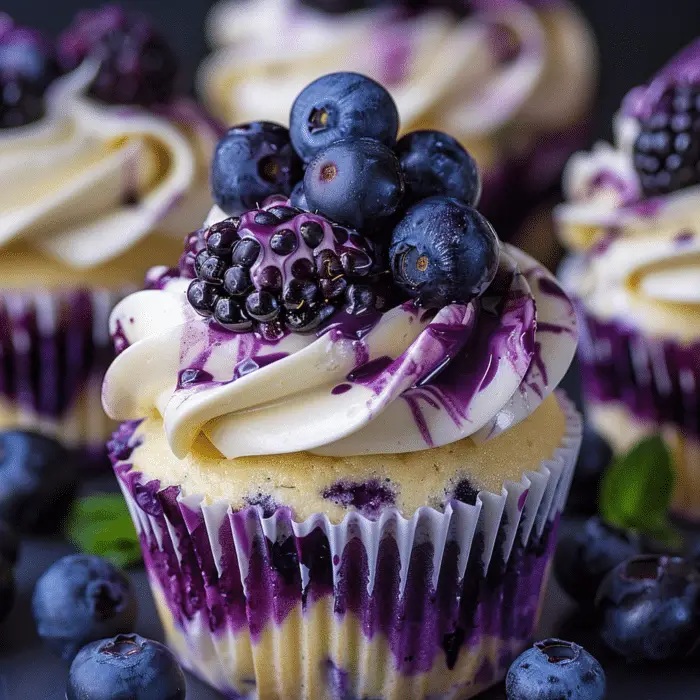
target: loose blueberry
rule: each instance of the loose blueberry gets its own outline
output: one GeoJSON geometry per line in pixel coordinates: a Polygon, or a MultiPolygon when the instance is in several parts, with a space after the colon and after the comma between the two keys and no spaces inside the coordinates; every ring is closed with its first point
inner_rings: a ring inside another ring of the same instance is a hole
{"type": "Polygon", "coordinates": [[[94,642],[81,649],[71,664],[65,700],[186,700],[186,681],[183,672],[173,654],[164,645],[141,637],[135,634],[121,634],[113,638],[94,642]]]}
{"type": "Polygon", "coordinates": [[[244,238],[234,248],[232,256],[232,261],[234,265],[238,265],[246,267],[251,267],[256,261],[260,253],[261,249],[260,243],[256,240],[252,238],[244,238]]]}
{"type": "Polygon", "coordinates": [[[587,515],[591,515],[597,511],[597,501],[602,474],[612,460],[613,454],[611,447],[601,435],[587,424],[584,428],[583,438],[578,460],[574,474],[571,491],[567,504],[567,512],[587,515]]]}
{"type": "Polygon", "coordinates": [[[19,536],[15,530],[7,521],[0,519],[0,560],[4,560],[13,566],[16,564],[20,546],[19,536]]]}
{"type": "Polygon", "coordinates": [[[209,229],[207,236],[207,249],[210,254],[226,258],[230,257],[233,247],[240,239],[238,235],[238,228],[240,221],[236,216],[218,223],[213,224],[209,229]]]}
{"type": "Polygon", "coordinates": [[[554,567],[557,580],[566,593],[580,604],[589,607],[593,604],[597,590],[606,575],[622,562],[643,552],[644,545],[640,537],[629,531],[616,528],[605,523],[595,515],[580,526],[560,536],[554,559],[554,567]]]}
{"type": "Polygon", "coordinates": [[[518,657],[511,666],[506,677],[506,692],[508,700],[603,700],[606,695],[606,681],[604,672],[599,662],[584,649],[577,644],[557,639],[548,639],[537,643],[518,657]]]}
{"type": "Polygon", "coordinates": [[[175,53],[163,35],[156,30],[145,15],[137,12],[127,11],[115,5],[109,5],[100,9],[83,11],[78,14],[73,24],[59,37],[59,58],[64,71],[72,70],[89,57],[99,62],[100,68],[90,90],[93,96],[105,102],[116,104],[137,104],[145,106],[168,102],[175,92],[178,72],[178,62],[175,53]]]}
{"type": "Polygon", "coordinates": [[[224,289],[230,294],[236,296],[241,296],[246,294],[253,286],[249,271],[248,269],[239,265],[234,265],[227,270],[224,277],[224,289]]]}
{"type": "Polygon", "coordinates": [[[77,484],[77,469],[73,456],[57,441],[36,433],[21,431],[0,431],[0,517],[21,532],[54,532],[63,521],[74,496],[77,484]]]}
{"type": "Polygon", "coordinates": [[[396,146],[395,152],[399,159],[404,176],[406,191],[406,202],[410,205],[432,196],[444,196],[453,197],[473,206],[477,206],[481,192],[481,179],[475,160],[454,138],[441,131],[412,131],[401,138],[396,146]]]}
{"type": "MultiPolygon", "coordinates": [[[[327,75],[315,80],[300,93],[293,104],[290,117],[290,134],[295,149],[304,161],[309,162],[322,150],[340,139],[365,137],[377,140],[389,148],[395,146],[399,125],[398,111],[391,96],[382,86],[365,76],[354,73],[341,72],[327,75]]],[[[305,184],[307,199],[309,193],[305,184]]]]}
{"type": "Polygon", "coordinates": [[[250,316],[256,320],[262,322],[272,321],[279,313],[279,305],[275,296],[268,291],[263,290],[254,292],[247,297],[246,304],[246,308],[250,316]]]}
{"type": "Polygon", "coordinates": [[[304,178],[304,187],[308,203],[313,211],[318,211],[334,221],[359,229],[366,229],[374,225],[377,219],[385,218],[394,214],[402,203],[404,192],[403,178],[398,160],[391,149],[372,139],[356,138],[336,142],[318,153],[308,166],[304,178]]]}
{"type": "Polygon", "coordinates": [[[489,222],[473,208],[453,198],[433,197],[412,206],[393,231],[390,251],[391,266],[395,282],[421,306],[439,308],[451,303],[466,303],[483,293],[494,278],[498,267],[500,248],[498,237],[489,222]]]}
{"type": "Polygon", "coordinates": [[[187,291],[187,297],[188,301],[195,311],[201,315],[207,317],[213,314],[215,305],[217,300],[217,294],[216,287],[207,283],[200,279],[195,279],[190,284],[187,291]]]}
{"type": "Polygon", "coordinates": [[[107,561],[99,557],[90,555],[72,555],[63,558],[51,566],[37,582],[32,599],[32,610],[38,633],[44,643],[54,652],[66,660],[72,659],[79,650],[87,643],[133,629],[137,614],[137,602],[129,580],[126,575],[107,561]]]}
{"type": "Polygon", "coordinates": [[[247,332],[253,328],[253,323],[239,302],[227,297],[220,297],[216,303],[214,311],[214,318],[220,325],[229,330],[236,332],[247,332]]]}
{"type": "Polygon", "coordinates": [[[308,203],[305,196],[303,180],[300,180],[295,186],[291,193],[289,201],[291,205],[303,211],[309,211],[308,203]]]}
{"type": "Polygon", "coordinates": [[[270,247],[272,251],[279,255],[285,256],[295,251],[298,245],[297,237],[295,233],[288,229],[282,229],[273,235],[270,241],[270,247]]]}
{"type": "Polygon", "coordinates": [[[603,581],[596,597],[596,610],[599,616],[601,637],[608,647],[630,661],[663,661],[678,660],[688,656],[697,648],[700,641],[700,573],[694,565],[682,558],[653,555],[643,555],[632,558],[616,567],[603,581]]]}
{"type": "Polygon", "coordinates": [[[269,196],[280,193],[289,195],[294,185],[301,177],[301,163],[291,144],[288,130],[280,125],[268,122],[254,122],[231,128],[216,146],[212,167],[212,188],[214,199],[221,209],[230,214],[238,214],[257,207],[269,196]]]}
{"type": "Polygon", "coordinates": [[[15,593],[16,593],[13,567],[11,562],[0,556],[0,624],[6,619],[11,611],[15,601],[15,593]]]}

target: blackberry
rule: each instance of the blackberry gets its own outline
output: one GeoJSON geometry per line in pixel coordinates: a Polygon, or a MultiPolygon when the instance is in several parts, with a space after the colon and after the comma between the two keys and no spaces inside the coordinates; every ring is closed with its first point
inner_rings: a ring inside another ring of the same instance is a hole
{"type": "Polygon", "coordinates": [[[648,197],[663,195],[700,183],[700,85],[678,85],[667,90],[660,99],[652,114],[641,122],[641,131],[634,146],[634,163],[644,195],[648,197]]]}
{"type": "Polygon", "coordinates": [[[375,246],[353,230],[333,224],[320,215],[299,211],[272,198],[260,208],[215,224],[188,237],[186,242],[185,265],[196,276],[190,284],[187,295],[190,304],[199,314],[234,332],[256,331],[268,339],[278,338],[286,331],[305,333],[314,331],[338,311],[356,315],[378,310],[388,295],[378,289],[386,281],[381,278],[375,246]]]}
{"type": "Polygon", "coordinates": [[[59,38],[59,58],[62,68],[67,71],[75,68],[87,58],[99,60],[100,68],[89,93],[97,99],[113,104],[134,104],[147,107],[155,104],[169,102],[175,91],[178,68],[176,55],[165,38],[155,30],[145,15],[137,12],[127,11],[115,5],[111,5],[95,10],[86,10],[78,13],[73,23],[59,38]]]}
{"type": "Polygon", "coordinates": [[[9,20],[0,23],[0,128],[11,128],[25,125],[41,118],[45,111],[44,94],[48,86],[59,74],[57,62],[53,45],[46,39],[39,32],[15,25],[9,20]]]}

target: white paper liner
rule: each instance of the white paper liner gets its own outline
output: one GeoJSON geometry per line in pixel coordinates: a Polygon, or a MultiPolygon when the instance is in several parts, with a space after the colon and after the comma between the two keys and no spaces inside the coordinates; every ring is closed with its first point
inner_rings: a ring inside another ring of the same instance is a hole
{"type": "MultiPolygon", "coordinates": [[[[567,420],[565,436],[551,459],[543,461],[538,471],[525,471],[520,482],[506,482],[500,494],[481,491],[472,505],[452,500],[443,512],[423,506],[408,520],[392,507],[374,521],[350,511],[340,523],[334,525],[324,514],[315,514],[300,524],[280,515],[283,507],[267,518],[257,506],[254,517],[234,513],[227,502],[210,502],[204,495],[177,496],[175,513],[144,506],[143,490],[152,484],[147,475],[117,467],[118,479],[146,553],[175,554],[179,571],[170,572],[176,577],[187,574],[195,550],[200,566],[203,560],[212,560],[219,578],[226,574],[221,555],[231,547],[220,539],[229,519],[241,583],[249,606],[246,584],[254,541],[262,532],[271,543],[281,542],[293,533],[299,539],[319,527],[329,540],[334,592],[338,590],[345,546],[351,539],[359,539],[367,552],[368,564],[367,594],[373,595],[379,563],[377,555],[381,541],[388,536],[395,540],[400,556],[400,599],[405,598],[410,556],[415,549],[428,542],[433,548],[433,586],[437,585],[446,545],[458,544],[458,583],[464,589],[465,577],[487,575],[498,539],[504,566],[508,563],[518,536],[521,548],[539,541],[548,525],[554,531],[566,500],[580,446],[582,426],[580,416],[562,391],[556,395],[567,420]],[[482,553],[472,549],[476,534],[483,543],[482,553]],[[481,556],[467,571],[470,556],[481,556]],[[201,533],[203,523],[207,538],[194,536],[201,533]]],[[[212,632],[209,625],[217,582],[210,572],[203,572],[208,605],[177,622],[153,566],[148,572],[168,641],[185,667],[231,697],[254,698],[378,697],[402,699],[426,697],[467,698],[503,678],[508,666],[494,665],[499,654],[512,660],[522,649],[526,640],[484,638],[477,647],[470,647],[453,672],[446,668],[441,650],[428,672],[401,675],[375,634],[370,640],[358,626],[348,628],[348,617],[322,616],[319,623],[314,613],[324,599],[314,602],[303,615],[298,604],[281,626],[268,619],[262,637],[251,644],[247,629],[222,628],[212,632]],[[313,645],[321,638],[327,641],[329,658],[355,655],[358,668],[373,667],[374,681],[342,671],[338,677],[350,685],[342,691],[318,690],[318,674],[308,659],[319,656],[313,645]],[[486,678],[478,678],[478,668],[492,664],[492,674],[486,678]],[[375,677],[383,652],[386,656],[379,680],[375,677]]],[[[299,562],[302,588],[309,582],[309,568],[299,562]]],[[[548,562],[554,535],[552,531],[546,551],[539,554],[548,562]]],[[[536,604],[528,631],[533,632],[540,604],[536,604]]],[[[547,579],[544,575],[538,597],[547,579]]]]}

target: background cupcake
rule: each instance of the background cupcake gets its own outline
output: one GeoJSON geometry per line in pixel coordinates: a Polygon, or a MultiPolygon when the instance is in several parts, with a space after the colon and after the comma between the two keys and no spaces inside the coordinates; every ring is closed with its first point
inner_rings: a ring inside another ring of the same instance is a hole
{"type": "Polygon", "coordinates": [[[178,96],[176,85],[177,66],[171,49],[141,15],[127,13],[112,6],[80,14],[58,43],[58,49],[34,32],[15,25],[6,17],[0,24],[0,80],[3,84],[0,111],[0,273],[2,288],[0,295],[0,424],[30,427],[58,435],[69,444],[98,447],[112,429],[100,410],[100,382],[112,353],[107,321],[112,305],[131,288],[141,286],[146,269],[156,261],[175,254],[185,233],[202,221],[208,207],[208,166],[211,150],[221,131],[191,100],[178,96]]]}
{"type": "MultiPolygon", "coordinates": [[[[305,0],[251,0],[218,4],[209,16],[209,37],[218,50],[201,66],[200,91],[213,112],[231,125],[265,115],[284,124],[293,99],[302,86],[323,73],[351,69],[371,76],[388,87],[398,104],[404,131],[424,128],[445,130],[464,144],[476,158],[484,175],[484,198],[481,206],[503,236],[511,236],[537,201],[554,194],[566,157],[585,142],[585,120],[593,96],[596,54],[590,31],[578,13],[564,1],[538,5],[525,2],[366,2],[305,0]]],[[[547,263],[556,260],[556,252],[548,216],[534,217],[514,241],[547,263]]]]}
{"type": "Polygon", "coordinates": [[[591,153],[574,156],[564,177],[569,202],[557,211],[562,237],[575,254],[563,272],[564,281],[578,299],[583,329],[580,350],[584,386],[591,420],[619,451],[626,449],[649,433],[663,433],[673,453],[676,472],[675,508],[681,515],[700,518],[700,427],[697,389],[700,367],[700,102],[700,43],[696,42],[673,59],[648,85],[630,91],[615,122],[616,145],[599,144],[591,153]]]}
{"type": "Polygon", "coordinates": [[[228,695],[261,698],[380,697],[385,698],[471,697],[499,680],[534,632],[554,541],[579,446],[581,423],[565,396],[553,394],[575,351],[577,333],[574,309],[552,275],[525,253],[499,241],[490,224],[470,205],[478,200],[478,180],[463,150],[457,167],[432,173],[444,193],[422,198],[420,186],[396,155],[397,109],[382,86],[354,73],[323,77],[305,88],[293,107],[290,131],[263,121],[231,129],[216,148],[213,169],[215,207],[206,227],[191,235],[177,271],[163,268],[150,277],[152,288],[129,296],[112,312],[111,327],[123,349],[104,378],[103,402],[111,417],[125,421],[108,448],[140,537],[150,581],[169,642],[185,666],[228,695]],[[313,153],[304,178],[304,195],[317,204],[308,212],[293,206],[284,193],[248,210],[245,200],[263,198],[271,152],[278,176],[309,150],[313,153]],[[308,126],[320,106],[357,138],[337,140],[308,126]],[[466,201],[448,196],[457,178],[466,201]],[[372,120],[357,119],[371,104],[372,120]]]}

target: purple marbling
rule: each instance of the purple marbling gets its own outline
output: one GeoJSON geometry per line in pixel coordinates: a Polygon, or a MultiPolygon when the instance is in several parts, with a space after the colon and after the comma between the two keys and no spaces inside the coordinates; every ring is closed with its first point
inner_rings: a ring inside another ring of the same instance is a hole
{"type": "Polygon", "coordinates": [[[380,481],[376,479],[372,479],[362,482],[355,482],[344,480],[337,481],[323,491],[322,497],[344,507],[354,509],[371,519],[378,517],[385,508],[395,505],[396,495],[394,487],[390,485],[389,481],[380,481]]]}

